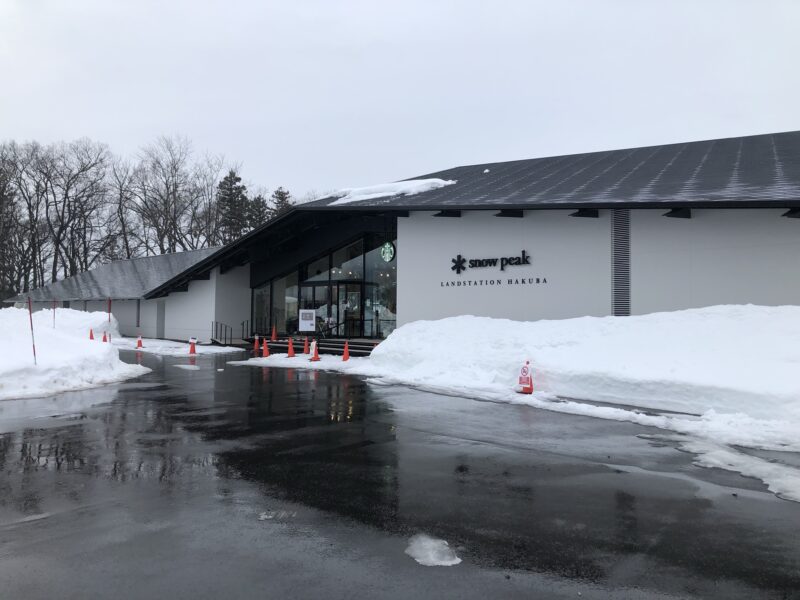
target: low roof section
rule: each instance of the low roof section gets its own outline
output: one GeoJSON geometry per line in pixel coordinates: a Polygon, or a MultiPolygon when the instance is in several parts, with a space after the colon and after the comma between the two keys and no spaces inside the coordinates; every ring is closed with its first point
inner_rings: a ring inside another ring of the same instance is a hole
{"type": "Polygon", "coordinates": [[[787,132],[577,154],[457,167],[404,180],[436,179],[455,180],[454,184],[414,194],[386,196],[342,203],[339,196],[332,196],[302,206],[306,210],[365,209],[452,210],[567,208],[661,208],[665,207],[720,208],[755,207],[800,208],[800,131],[787,132]]]}
{"type": "Polygon", "coordinates": [[[24,294],[6,300],[5,302],[18,302],[25,301],[29,295],[33,301],[49,301],[104,300],[108,298],[119,300],[145,298],[149,292],[217,252],[219,247],[211,248],[117,261],[103,265],[91,270],[41,287],[24,294]]]}

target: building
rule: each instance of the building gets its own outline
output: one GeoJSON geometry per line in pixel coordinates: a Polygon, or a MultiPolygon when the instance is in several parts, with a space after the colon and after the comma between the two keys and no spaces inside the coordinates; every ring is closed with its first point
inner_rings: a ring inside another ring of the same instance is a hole
{"type": "Polygon", "coordinates": [[[169,306],[180,306],[198,322],[220,321],[243,332],[268,332],[274,325],[282,334],[301,330],[301,310],[314,311],[313,329],[330,336],[382,338],[404,322],[466,314],[525,320],[636,314],[721,304],[798,304],[800,298],[800,132],[790,132],[459,167],[301,205],[227,246],[208,253],[140,295],[142,303],[165,302],[166,326],[146,325],[159,337],[184,337],[191,327],[169,328],[169,306]]]}
{"type": "Polygon", "coordinates": [[[193,336],[205,341],[211,340],[212,322],[223,320],[238,320],[250,313],[250,292],[247,269],[243,268],[222,273],[216,268],[197,274],[191,282],[183,286],[174,286],[170,294],[153,296],[151,292],[204,259],[214,255],[219,247],[199,250],[117,261],[39,288],[5,301],[9,303],[23,303],[30,295],[34,309],[50,308],[54,305],[81,310],[106,311],[109,307],[118,321],[120,333],[129,336],[142,335],[146,337],[185,340],[193,336]]]}

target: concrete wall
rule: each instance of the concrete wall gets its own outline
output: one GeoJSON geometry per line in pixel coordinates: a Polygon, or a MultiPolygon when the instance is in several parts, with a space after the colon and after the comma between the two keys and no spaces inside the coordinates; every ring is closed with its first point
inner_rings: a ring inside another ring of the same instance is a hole
{"type": "Polygon", "coordinates": [[[611,310],[611,276],[610,212],[602,211],[599,219],[568,217],[570,211],[527,211],[524,218],[502,218],[493,216],[495,211],[463,212],[461,218],[432,217],[432,213],[413,213],[409,218],[398,218],[398,325],[420,319],[433,319],[462,314],[509,318],[519,320],[553,319],[589,315],[608,315],[611,310]],[[452,259],[460,255],[468,259],[511,257],[519,256],[523,250],[531,257],[529,265],[507,266],[502,272],[499,266],[468,268],[459,275],[452,270],[452,259]]]}
{"type": "Polygon", "coordinates": [[[744,210],[692,210],[692,219],[663,218],[664,210],[631,210],[631,308],[633,314],[725,304],[753,303],[767,305],[800,304],[800,221],[781,217],[784,210],[761,209],[744,210]]]}
{"type": "Polygon", "coordinates": [[[213,270],[211,277],[215,284],[214,320],[227,324],[233,328],[233,335],[236,339],[241,336],[241,322],[251,318],[250,265],[245,265],[220,274],[218,267],[213,270]]]}

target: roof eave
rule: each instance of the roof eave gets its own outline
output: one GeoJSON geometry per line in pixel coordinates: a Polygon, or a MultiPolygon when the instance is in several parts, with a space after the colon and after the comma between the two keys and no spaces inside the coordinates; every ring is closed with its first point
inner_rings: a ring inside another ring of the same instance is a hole
{"type": "Polygon", "coordinates": [[[659,209],[675,207],[683,207],[700,209],[707,208],[800,208],[800,199],[776,199],[765,200],[689,200],[639,201],[610,201],[562,202],[522,203],[443,204],[385,205],[366,205],[316,206],[304,208],[305,211],[324,212],[353,211],[364,212],[426,212],[446,210],[476,211],[505,209],[516,210],[572,210],[584,208],[605,209],[659,209]]]}

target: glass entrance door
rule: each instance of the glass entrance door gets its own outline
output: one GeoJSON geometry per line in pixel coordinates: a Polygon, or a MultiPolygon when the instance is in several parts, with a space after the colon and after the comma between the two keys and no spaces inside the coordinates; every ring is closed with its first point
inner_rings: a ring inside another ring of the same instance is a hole
{"type": "Polygon", "coordinates": [[[336,288],[337,304],[336,315],[337,322],[336,331],[336,335],[347,337],[362,337],[362,284],[340,283],[333,286],[336,288]]]}

